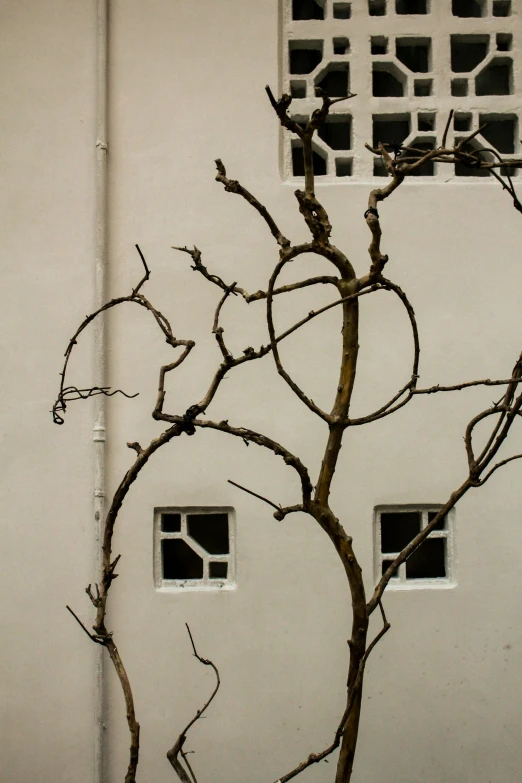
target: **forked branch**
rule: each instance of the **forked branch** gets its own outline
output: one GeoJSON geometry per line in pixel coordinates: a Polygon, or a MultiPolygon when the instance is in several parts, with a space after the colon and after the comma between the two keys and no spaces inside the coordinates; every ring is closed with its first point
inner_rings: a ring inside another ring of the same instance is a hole
{"type": "Polygon", "coordinates": [[[188,732],[193,725],[200,719],[215,697],[220,687],[220,677],[218,669],[211,660],[201,657],[198,653],[188,624],[186,624],[187,631],[189,635],[194,655],[201,664],[212,668],[216,677],[216,684],[210,696],[201,709],[199,709],[180,734],[172,747],[167,753],[167,758],[176,772],[182,783],[197,783],[194,773],[186,757],[187,753],[183,751],[188,732]],[[180,754],[187,767],[189,772],[188,774],[179,759],[180,754]]]}

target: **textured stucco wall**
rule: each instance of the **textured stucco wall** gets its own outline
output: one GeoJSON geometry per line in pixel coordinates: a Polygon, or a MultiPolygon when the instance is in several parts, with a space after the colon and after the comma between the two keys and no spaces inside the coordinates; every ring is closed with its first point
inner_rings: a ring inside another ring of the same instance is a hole
{"type": "MultiPolygon", "coordinates": [[[[184,624],[189,621],[201,654],[217,662],[224,682],[219,699],[188,740],[199,779],[273,781],[307,755],[329,743],[343,707],[349,613],[343,575],[325,536],[299,515],[276,523],[267,507],[226,484],[229,477],[284,504],[296,503],[298,487],[291,470],[272,455],[214,432],[176,440],[155,455],[123,507],[114,549],[123,554],[109,616],[133,685],[143,737],[139,780],[172,781],[165,751],[210,691],[211,675],[192,658],[184,624]],[[234,505],[238,523],[238,590],[224,593],[157,594],[153,588],[152,529],[154,505],[234,505]]],[[[56,15],[35,16],[33,3],[10,10],[19,58],[39,52],[38,64],[19,62],[9,96],[29,142],[13,127],[13,191],[12,298],[7,363],[13,363],[12,409],[2,427],[12,435],[8,466],[14,478],[1,477],[13,503],[5,517],[13,554],[7,555],[7,591],[16,586],[16,600],[4,604],[11,661],[6,686],[13,699],[6,725],[14,726],[4,778],[24,782],[47,745],[45,780],[89,780],[92,650],[61,607],[69,601],[81,606],[83,588],[91,579],[89,410],[77,404],[65,427],[53,431],[45,419],[64,341],[91,303],[93,121],[92,110],[94,8],[55,4],[56,15]],[[65,29],[53,47],[42,31],[54,32],[65,29]],[[23,362],[12,346],[19,342],[32,361],[23,362]],[[77,755],[83,766],[61,769],[77,755]],[[44,713],[56,718],[45,728],[44,713]]],[[[219,356],[211,331],[217,294],[170,245],[197,244],[210,270],[253,291],[263,287],[276,256],[274,243],[260,219],[246,204],[214,182],[213,158],[222,157],[228,170],[267,205],[292,241],[308,237],[290,186],[282,183],[278,171],[278,129],[263,88],[278,83],[277,1],[234,0],[178,2],[113,2],[111,21],[110,220],[110,295],[128,294],[141,273],[133,243],[139,242],[153,271],[146,294],[170,318],[176,336],[197,340],[195,352],[168,385],[166,408],[178,413],[201,396],[219,356]]],[[[516,580],[521,548],[519,469],[515,463],[483,490],[471,494],[457,507],[458,588],[388,594],[385,603],[393,627],[369,663],[355,782],[515,781],[520,764],[520,602],[516,580]]],[[[475,377],[506,377],[519,351],[519,217],[497,187],[482,183],[452,185],[407,183],[381,210],[389,275],[408,292],[418,316],[423,348],[421,369],[423,386],[475,377]]],[[[372,511],[380,503],[443,502],[465,474],[462,430],[470,415],[496,396],[481,390],[417,400],[397,416],[348,433],[331,502],[350,532],[372,587],[372,511]]],[[[171,356],[148,315],[128,307],[110,317],[110,383],[140,396],[132,401],[113,398],[108,405],[109,479],[112,490],[132,460],[126,441],[146,442],[161,430],[149,416],[155,400],[158,366],[171,356]]],[[[297,403],[268,358],[235,371],[208,414],[265,431],[300,454],[315,475],[326,433],[297,403]]],[[[362,310],[359,386],[354,396],[354,414],[378,408],[408,377],[411,344],[400,307],[384,294],[366,298],[362,310]]],[[[282,355],[311,397],[327,406],[324,381],[335,384],[339,326],[335,312],[291,342],[282,355]]],[[[335,229],[332,236],[361,273],[368,267],[368,233],[363,217],[369,185],[318,187],[335,229]]],[[[121,781],[126,767],[128,743],[122,697],[111,672],[108,677],[108,781],[121,781]]],[[[263,341],[262,304],[248,307],[234,298],[223,322],[235,350],[263,341]]],[[[281,327],[329,298],[324,290],[295,295],[277,315],[281,327]]],[[[326,271],[324,263],[297,262],[284,280],[326,271]]],[[[305,773],[308,780],[332,780],[334,759],[305,773]]],[[[90,356],[86,350],[74,369],[87,382],[90,356]]]]}

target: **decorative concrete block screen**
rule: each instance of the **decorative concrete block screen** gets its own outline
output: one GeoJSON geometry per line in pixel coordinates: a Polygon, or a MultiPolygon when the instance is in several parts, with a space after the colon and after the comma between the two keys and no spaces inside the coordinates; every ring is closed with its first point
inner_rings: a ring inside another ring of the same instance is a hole
{"type": "MultiPolygon", "coordinates": [[[[351,92],[357,96],[332,107],[332,113],[314,144],[314,168],[320,182],[343,182],[387,176],[382,161],[363,148],[365,143],[387,145],[390,150],[404,143],[424,150],[440,145],[451,108],[455,113],[447,138],[448,146],[486,125],[469,144],[487,151],[482,154],[490,160],[497,153],[506,158],[520,156],[521,75],[520,70],[520,48],[522,33],[522,0],[353,0],[347,3],[334,0],[282,0],[282,88],[294,97],[290,110],[295,119],[305,118],[321,104],[314,92],[319,86],[331,97],[347,96],[351,92]]],[[[429,163],[417,171],[417,175],[431,181],[490,176],[488,170],[429,163]]],[[[304,175],[303,156],[298,140],[283,132],[284,179],[295,179],[304,175]]]]}
{"type": "Polygon", "coordinates": [[[154,580],[156,588],[161,590],[214,589],[235,588],[235,513],[231,507],[168,507],[154,509],[154,580]]]}

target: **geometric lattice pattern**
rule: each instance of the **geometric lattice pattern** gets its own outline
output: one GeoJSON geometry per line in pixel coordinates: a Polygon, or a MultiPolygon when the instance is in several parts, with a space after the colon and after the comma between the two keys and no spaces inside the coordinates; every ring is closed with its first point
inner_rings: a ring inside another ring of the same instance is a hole
{"type": "MultiPolygon", "coordinates": [[[[396,145],[409,144],[425,150],[440,145],[451,108],[455,113],[447,138],[448,146],[486,125],[469,145],[484,150],[483,157],[491,159],[496,152],[504,158],[520,157],[521,84],[522,0],[358,0],[351,2],[332,0],[284,0],[282,40],[282,91],[292,95],[291,114],[298,121],[303,121],[321,104],[314,91],[320,86],[330,97],[357,96],[332,107],[332,112],[314,143],[314,169],[319,182],[365,180],[386,175],[382,162],[364,149],[364,143],[396,145]]],[[[283,131],[284,179],[300,177],[304,174],[302,150],[298,139],[283,131]]],[[[445,181],[455,177],[490,176],[488,171],[440,164],[427,164],[418,176],[445,181]]]]}
{"type": "Polygon", "coordinates": [[[235,585],[235,511],[229,507],[202,508],[198,507],[170,507],[154,509],[154,580],[156,588],[165,590],[216,589],[232,589],[235,585]]]}

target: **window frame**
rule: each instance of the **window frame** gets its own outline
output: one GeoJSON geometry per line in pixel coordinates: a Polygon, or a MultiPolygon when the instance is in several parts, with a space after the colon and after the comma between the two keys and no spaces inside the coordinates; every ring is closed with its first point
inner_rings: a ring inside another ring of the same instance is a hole
{"type": "Polygon", "coordinates": [[[154,508],[153,527],[153,578],[155,589],[160,592],[215,591],[232,590],[236,589],[236,519],[235,508],[228,506],[162,506],[154,508]],[[190,543],[191,548],[203,559],[203,577],[199,579],[164,579],[163,574],[162,541],[166,539],[181,539],[190,543]],[[224,514],[228,515],[229,554],[210,554],[194,539],[187,534],[187,516],[194,514],[224,514]],[[180,532],[166,532],[161,529],[161,522],[163,514],[179,514],[181,518],[180,532]],[[209,562],[224,562],[228,564],[227,577],[209,578],[209,562]]]}
{"type": "MultiPolygon", "coordinates": [[[[446,539],[445,554],[446,577],[406,578],[406,563],[400,564],[397,575],[389,580],[386,590],[442,589],[457,587],[456,569],[457,561],[455,534],[455,508],[446,513],[446,524],[444,530],[433,530],[427,538],[439,538],[446,539]]],[[[373,531],[374,543],[374,571],[375,583],[378,583],[382,575],[382,560],[392,560],[400,553],[382,553],[381,526],[380,520],[382,513],[406,513],[417,512],[421,513],[421,531],[427,526],[429,512],[439,512],[443,506],[439,504],[419,503],[421,504],[384,504],[374,507],[373,531]]]]}

